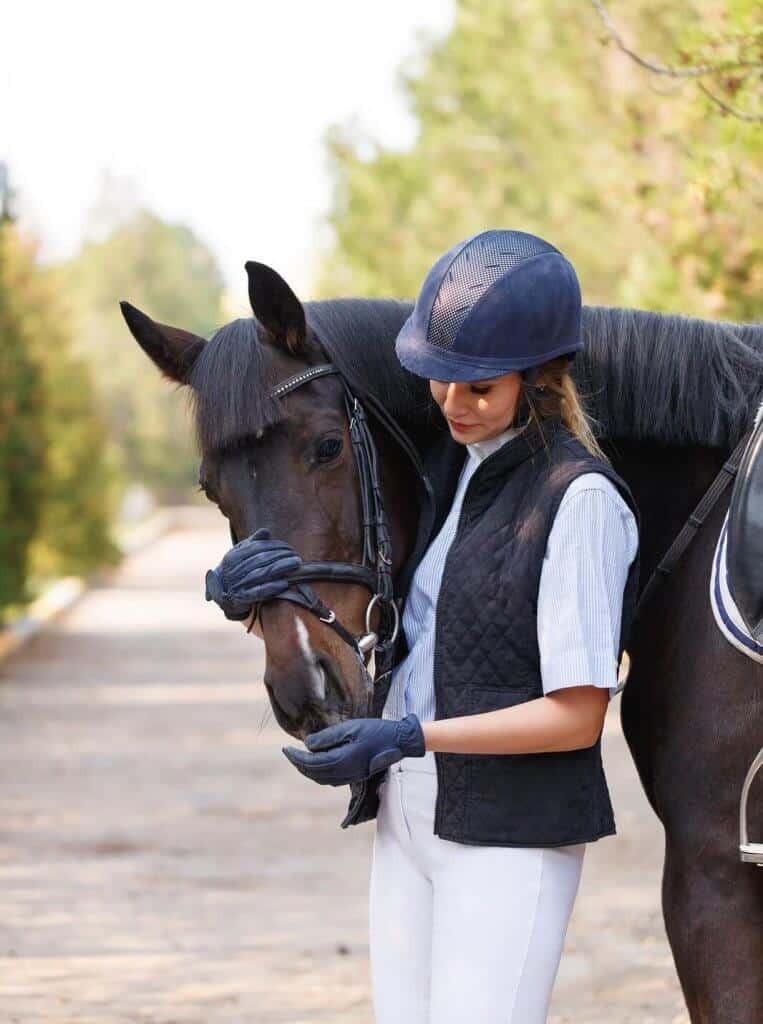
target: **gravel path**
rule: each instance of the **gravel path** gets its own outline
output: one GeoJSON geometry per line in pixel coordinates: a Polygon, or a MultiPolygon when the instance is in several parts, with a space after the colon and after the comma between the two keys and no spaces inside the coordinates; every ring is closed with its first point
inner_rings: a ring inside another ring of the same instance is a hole
{"type": "MultiPolygon", "coordinates": [[[[264,661],[262,644],[203,600],[203,574],[229,546],[226,524],[214,511],[198,510],[179,528],[131,558],[101,586],[90,589],[68,614],[0,665],[0,1022],[73,1024],[372,1023],[368,970],[367,889],[373,825],[339,829],[347,804],[346,788],[319,787],[294,771],[279,750],[287,739],[275,724],[260,681],[264,661]]],[[[664,932],[659,904],[662,832],[647,806],[620,732],[618,697],[610,705],[603,752],[620,834],[590,845],[552,1004],[549,1024],[683,1024],[687,1021],[664,932]]]]}

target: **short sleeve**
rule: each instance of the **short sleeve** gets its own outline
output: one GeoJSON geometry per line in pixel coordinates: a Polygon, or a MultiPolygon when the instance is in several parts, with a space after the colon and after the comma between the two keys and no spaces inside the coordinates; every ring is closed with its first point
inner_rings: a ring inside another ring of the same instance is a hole
{"type": "Polygon", "coordinates": [[[547,542],[538,595],[537,623],[541,673],[544,694],[565,687],[587,684],[609,688],[610,699],[617,690],[617,660],[623,596],[628,570],[638,549],[638,529],[633,513],[614,485],[602,473],[581,474],[568,488],[558,508],[547,542]]]}

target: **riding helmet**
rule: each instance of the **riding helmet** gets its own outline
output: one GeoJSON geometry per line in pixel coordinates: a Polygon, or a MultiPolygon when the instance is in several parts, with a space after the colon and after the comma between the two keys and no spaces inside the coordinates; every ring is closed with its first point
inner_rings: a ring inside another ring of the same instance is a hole
{"type": "Polygon", "coordinates": [[[397,336],[394,348],[401,364],[418,376],[450,382],[486,379],[516,370],[525,371],[525,379],[532,384],[540,364],[564,354],[571,359],[584,347],[581,331],[581,290],[574,267],[560,251],[544,239],[522,231],[490,229],[471,236],[444,253],[428,272],[412,312],[397,336]]]}

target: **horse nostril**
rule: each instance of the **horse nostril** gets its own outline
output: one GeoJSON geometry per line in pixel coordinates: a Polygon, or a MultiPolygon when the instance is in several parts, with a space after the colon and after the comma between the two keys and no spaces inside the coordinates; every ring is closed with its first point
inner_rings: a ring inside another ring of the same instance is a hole
{"type": "Polygon", "coordinates": [[[338,709],[343,705],[346,699],[343,685],[332,659],[321,652],[316,652],[316,663],[322,674],[324,686],[323,704],[327,708],[338,709]]]}

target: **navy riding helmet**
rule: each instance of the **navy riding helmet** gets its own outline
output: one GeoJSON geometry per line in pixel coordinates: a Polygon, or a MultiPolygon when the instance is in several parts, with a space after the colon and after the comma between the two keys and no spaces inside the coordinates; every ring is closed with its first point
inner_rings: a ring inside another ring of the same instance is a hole
{"type": "Polygon", "coordinates": [[[482,380],[520,369],[527,384],[533,384],[540,364],[566,353],[571,361],[584,346],[581,333],[581,291],[575,270],[563,254],[546,240],[519,230],[486,230],[464,240],[443,254],[428,272],[412,312],[397,336],[394,349],[402,365],[417,375],[446,382],[482,380]]]}

